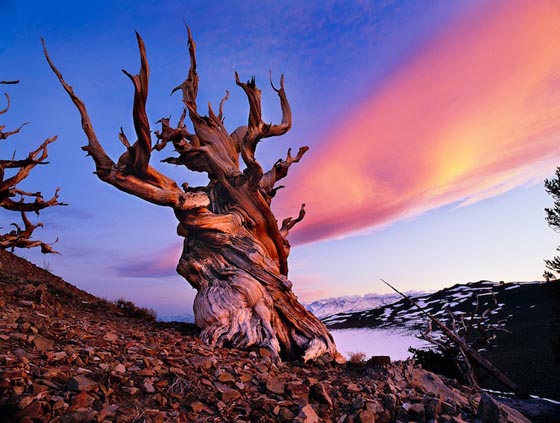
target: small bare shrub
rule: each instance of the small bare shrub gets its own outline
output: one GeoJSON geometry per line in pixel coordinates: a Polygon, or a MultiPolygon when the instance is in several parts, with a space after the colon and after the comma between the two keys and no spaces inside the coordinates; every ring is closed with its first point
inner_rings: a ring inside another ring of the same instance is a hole
{"type": "Polygon", "coordinates": [[[157,314],[154,309],[144,307],[140,307],[136,306],[133,302],[120,298],[114,302],[118,309],[128,316],[130,317],[137,318],[149,321],[155,321],[157,318],[157,314]]]}
{"type": "Polygon", "coordinates": [[[366,354],[362,352],[353,352],[349,353],[349,359],[348,361],[353,364],[362,364],[365,362],[366,358],[366,354]]]}

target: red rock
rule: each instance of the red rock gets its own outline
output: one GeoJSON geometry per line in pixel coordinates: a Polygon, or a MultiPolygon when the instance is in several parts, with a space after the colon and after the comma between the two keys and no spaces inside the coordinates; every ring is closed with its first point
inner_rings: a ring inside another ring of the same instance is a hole
{"type": "Polygon", "coordinates": [[[286,386],[291,398],[296,399],[307,399],[308,397],[309,391],[309,387],[301,383],[297,382],[291,382],[286,385],[286,386]]]}
{"type": "Polygon", "coordinates": [[[147,416],[149,417],[151,422],[156,423],[164,423],[166,419],[167,415],[167,413],[156,410],[149,410],[147,411],[146,412],[147,416]]]}
{"type": "Polygon", "coordinates": [[[239,380],[242,382],[249,382],[253,380],[254,378],[254,376],[248,373],[241,373],[243,374],[239,375],[239,380]]]}
{"type": "Polygon", "coordinates": [[[195,401],[191,403],[190,406],[194,413],[199,413],[205,409],[205,405],[201,402],[199,401],[195,401]]]}
{"type": "Polygon", "coordinates": [[[347,387],[346,387],[348,391],[352,392],[357,393],[361,392],[362,390],[356,383],[350,382],[352,383],[348,383],[347,387]]]}
{"type": "Polygon", "coordinates": [[[213,356],[192,356],[194,357],[189,357],[190,362],[192,363],[195,368],[202,368],[208,370],[216,366],[217,362],[216,358],[213,356]]]}
{"type": "Polygon", "coordinates": [[[63,409],[68,408],[68,404],[62,399],[58,399],[52,406],[52,410],[55,411],[61,409],[63,409]]]}
{"type": "Polygon", "coordinates": [[[116,333],[108,332],[103,336],[103,340],[111,342],[114,342],[118,340],[119,338],[119,337],[116,333]]]}
{"type": "Polygon", "coordinates": [[[169,371],[174,374],[177,375],[182,376],[186,376],[186,374],[182,369],[175,367],[170,367],[169,371]]]}
{"type": "Polygon", "coordinates": [[[97,390],[98,387],[96,382],[84,376],[75,376],[68,381],[67,385],[68,389],[75,391],[90,391],[97,390]]]}
{"type": "Polygon", "coordinates": [[[497,401],[490,395],[483,392],[477,412],[477,417],[485,423],[530,423],[530,421],[519,412],[497,401]]]}
{"type": "Polygon", "coordinates": [[[43,410],[41,404],[37,401],[33,401],[29,406],[24,409],[23,414],[24,415],[34,420],[44,420],[41,418],[43,415],[43,410]]]}
{"type": "Polygon", "coordinates": [[[308,404],[301,408],[299,413],[297,417],[302,423],[318,423],[319,421],[319,417],[316,413],[313,408],[310,404],[308,404]]]}
{"type": "Polygon", "coordinates": [[[266,381],[266,387],[268,391],[276,394],[283,395],[285,390],[285,382],[283,378],[269,376],[266,381]]]}
{"type": "Polygon", "coordinates": [[[15,380],[21,379],[27,377],[27,373],[23,370],[7,370],[9,371],[4,371],[0,373],[0,377],[8,379],[15,380]]]}
{"type": "Polygon", "coordinates": [[[280,409],[279,416],[283,422],[293,422],[296,416],[290,409],[286,407],[283,407],[280,409]]]}
{"type": "Polygon", "coordinates": [[[325,387],[322,383],[316,383],[310,387],[309,396],[310,400],[314,400],[319,403],[326,405],[331,409],[333,405],[332,400],[325,387]]]}
{"type": "Polygon", "coordinates": [[[232,388],[227,386],[220,383],[216,383],[216,387],[218,390],[220,399],[226,404],[236,400],[240,398],[242,394],[238,391],[232,388]]]}
{"type": "Polygon", "coordinates": [[[18,339],[22,341],[27,342],[28,338],[28,335],[21,333],[12,333],[11,335],[11,339],[12,338],[18,339]]]}
{"type": "Polygon", "coordinates": [[[54,341],[45,338],[41,336],[38,336],[34,337],[33,342],[37,350],[44,353],[48,350],[52,349],[54,345],[54,341]]]}
{"type": "Polygon", "coordinates": [[[155,391],[154,385],[151,383],[147,381],[142,384],[142,386],[143,390],[147,393],[154,393],[155,391]]]}
{"type": "Polygon", "coordinates": [[[32,393],[33,395],[37,395],[38,393],[48,391],[49,388],[46,386],[41,384],[35,383],[33,383],[32,386],[32,393]]]}
{"type": "Polygon", "coordinates": [[[12,388],[15,395],[19,395],[18,396],[23,394],[25,390],[25,387],[21,386],[15,386],[12,388]]]}
{"type": "Polygon", "coordinates": [[[373,412],[369,410],[364,410],[359,413],[359,419],[360,423],[375,423],[375,416],[373,412]]]}
{"type": "Polygon", "coordinates": [[[117,373],[122,374],[126,372],[126,368],[122,363],[118,363],[113,369],[113,372],[117,373]]]}
{"type": "Polygon", "coordinates": [[[29,406],[33,401],[33,397],[28,396],[23,398],[19,401],[18,405],[20,409],[23,409],[29,406]]]}
{"type": "Polygon", "coordinates": [[[218,376],[218,380],[221,382],[225,383],[226,382],[234,382],[235,380],[235,379],[230,373],[224,372],[218,376]]]}
{"type": "Polygon", "coordinates": [[[128,394],[134,396],[132,395],[136,395],[140,390],[138,388],[134,387],[133,387],[126,386],[122,387],[122,390],[128,394]]]}
{"type": "Polygon", "coordinates": [[[65,351],[61,351],[59,352],[54,352],[51,359],[50,357],[49,360],[51,361],[59,361],[64,360],[67,356],[66,352],[65,351]]]}

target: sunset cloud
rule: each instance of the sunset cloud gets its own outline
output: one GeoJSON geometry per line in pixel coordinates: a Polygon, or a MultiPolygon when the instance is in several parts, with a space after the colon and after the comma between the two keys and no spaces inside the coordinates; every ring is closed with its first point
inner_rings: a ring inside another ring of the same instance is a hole
{"type": "Polygon", "coordinates": [[[535,182],[552,173],[560,157],[560,7],[554,2],[516,1],[485,3],[480,8],[452,23],[401,65],[399,69],[374,88],[369,99],[350,110],[319,145],[315,146],[299,169],[294,169],[289,188],[280,194],[280,215],[296,213],[300,202],[306,201],[308,213],[305,220],[290,235],[294,244],[344,236],[377,227],[451,203],[468,204],[499,194],[521,185],[535,182]]]}
{"type": "Polygon", "coordinates": [[[177,276],[176,268],[182,249],[181,245],[178,243],[155,252],[149,255],[138,257],[118,264],[115,268],[117,275],[126,277],[145,278],[151,278],[177,276]]]}

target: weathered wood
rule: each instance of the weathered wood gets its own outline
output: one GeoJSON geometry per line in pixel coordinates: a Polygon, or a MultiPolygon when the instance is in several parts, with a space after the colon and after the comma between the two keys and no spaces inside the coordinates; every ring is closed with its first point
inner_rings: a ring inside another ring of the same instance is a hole
{"type": "MultiPolygon", "coordinates": [[[[55,243],[47,244],[38,240],[32,240],[31,238],[35,229],[43,226],[42,223],[32,224],[25,212],[34,212],[38,214],[42,210],[48,207],[67,204],[58,201],[59,188],[57,188],[53,196],[49,200],[44,200],[41,192],[26,192],[16,186],[27,178],[33,168],[38,165],[47,164],[46,159],[48,155],[48,146],[58,138],[54,136],[45,140],[37,149],[29,153],[25,159],[0,159],[0,207],[12,211],[19,212],[23,223],[23,228],[17,223],[11,223],[14,229],[0,235],[0,249],[28,248],[39,247],[43,253],[57,253],[51,246],[55,243]],[[6,169],[14,169],[12,176],[6,178],[6,169]],[[13,199],[19,197],[18,201],[13,199]]],[[[25,122],[15,129],[10,131],[5,131],[5,125],[0,125],[0,140],[6,140],[11,136],[18,134],[29,122],[25,122]]],[[[0,116],[10,110],[10,96],[5,92],[7,104],[5,108],[0,111],[0,116]]],[[[0,81],[0,84],[16,84],[20,81],[0,81]]]]}
{"type": "Polygon", "coordinates": [[[244,90],[249,102],[249,122],[229,133],[223,125],[223,107],[229,93],[220,101],[218,116],[209,104],[207,117],[200,114],[196,103],[199,79],[196,69],[196,48],[191,32],[187,27],[190,64],[186,79],[171,92],[181,91],[184,109],[176,127],[172,127],[169,118],[160,119],[161,129],[155,132],[157,142],[152,144],[150,126],[145,112],[149,71],[145,47],[141,37],[137,34],[141,63],[139,75],[125,72],[133,82],[135,90],[133,117],[137,140],[132,146],[122,131],[118,137],[127,149],[116,163],[108,157],[98,140],[83,102],[66,82],[44,49],[49,64],[80,113],[88,144],[83,148],[93,157],[98,178],[121,190],[156,204],[171,207],[178,221],[177,233],[184,238],[184,248],[176,270],[198,291],[194,303],[195,322],[202,329],[201,338],[211,345],[247,348],[254,346],[267,347],[277,357],[310,360],[336,358],[337,354],[333,339],[324,325],[298,302],[288,278],[287,259],[290,247],[286,237],[290,229],[305,216],[303,205],[297,218],[285,218],[280,229],[270,206],[277,188],[275,183],[287,175],[289,167],[300,160],[308,148],[302,147],[295,158],[290,154],[265,173],[255,157],[256,147],[262,139],[283,135],[292,127],[292,116],[281,76],[279,88],[272,85],[280,100],[282,119],[280,124],[263,123],[261,108],[261,91],[257,88],[254,78],[243,84],[235,72],[236,84],[244,90]],[[203,187],[190,187],[185,181],[181,187],[149,165],[152,151],[165,149],[169,143],[177,154],[162,161],[208,174],[209,184],[203,187]],[[190,130],[184,122],[187,114],[192,125],[190,130]]]}

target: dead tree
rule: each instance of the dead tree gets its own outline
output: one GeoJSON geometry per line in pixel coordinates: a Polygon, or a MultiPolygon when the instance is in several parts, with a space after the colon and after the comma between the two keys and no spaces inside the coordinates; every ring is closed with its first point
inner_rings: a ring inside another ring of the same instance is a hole
{"type": "MultiPolygon", "coordinates": [[[[480,297],[484,294],[472,294],[476,304],[475,308],[467,315],[461,314],[457,317],[448,309],[446,309],[449,322],[446,326],[473,351],[478,351],[486,345],[493,341],[496,337],[497,332],[503,332],[512,333],[503,327],[503,322],[498,322],[494,323],[490,321],[489,316],[491,312],[497,305],[497,300],[494,294],[491,292],[491,300],[486,309],[480,312],[480,297]]],[[[433,321],[429,320],[426,331],[421,331],[420,337],[434,345],[442,352],[454,358],[454,362],[468,384],[475,389],[480,390],[476,370],[480,366],[476,361],[472,359],[467,350],[451,340],[444,332],[442,337],[434,336],[433,327],[433,321]]]]}
{"type": "Polygon", "coordinates": [[[467,380],[474,389],[480,390],[474,371],[474,365],[478,366],[513,392],[522,397],[526,397],[527,393],[520,387],[478,352],[480,346],[477,342],[486,342],[494,336],[499,326],[485,327],[483,323],[491,309],[489,309],[484,312],[481,319],[474,319],[474,322],[467,324],[464,318],[462,318],[459,326],[453,315],[450,312],[451,322],[450,327],[438,319],[419,305],[415,300],[404,294],[387,282],[382,279],[380,280],[415,306],[425,316],[429,319],[428,329],[420,335],[425,339],[446,351],[457,352],[463,360],[459,367],[461,371],[465,371],[467,380]],[[475,338],[478,340],[472,344],[467,341],[467,336],[472,334],[474,328],[480,331],[480,336],[475,338]],[[437,339],[430,335],[434,324],[440,330],[445,338],[437,339]]]}
{"type": "Polygon", "coordinates": [[[137,140],[131,144],[121,127],[119,138],[126,149],[116,163],[107,155],[97,138],[84,103],[66,82],[45,51],[49,64],[80,113],[88,144],[83,149],[94,159],[97,177],[118,189],[155,204],[172,208],[178,221],[177,233],[184,238],[184,248],[176,270],[198,291],[194,303],[195,322],[201,329],[201,338],[210,345],[244,348],[259,346],[267,348],[277,357],[310,360],[335,358],[336,350],[333,338],[322,323],[299,303],[288,278],[287,260],[290,248],[287,236],[291,228],[305,217],[303,205],[297,218],[285,218],[280,226],[271,210],[271,203],[279,187],[275,184],[287,175],[289,167],[300,160],[308,148],[303,146],[294,157],[289,150],[285,159],[278,160],[270,170],[265,172],[255,157],[257,145],[262,139],[284,135],[292,126],[292,114],[281,76],[279,87],[272,85],[279,98],[283,120],[278,124],[264,123],[261,110],[261,91],[257,88],[254,77],[243,83],[235,72],[235,83],[244,90],[249,102],[249,123],[229,133],[224,126],[223,107],[229,93],[221,100],[217,115],[209,103],[208,116],[200,115],[196,104],[199,83],[194,41],[187,27],[190,65],[186,79],[171,92],[181,91],[184,108],[176,127],[172,126],[168,117],[160,119],[161,129],[155,132],[157,143],[152,143],[151,130],[145,107],[148,93],[149,68],[143,39],[137,34],[141,65],[137,76],[124,71],[134,85],[133,119],[137,140]],[[162,150],[171,144],[178,154],[162,161],[209,175],[208,186],[190,187],[185,181],[181,186],[151,166],[150,161],[153,150],[162,150]],[[187,114],[192,124],[190,129],[185,122],[187,114]]]}
{"type": "MultiPolygon", "coordinates": [[[[18,184],[27,178],[33,168],[37,165],[48,164],[45,160],[48,155],[47,146],[58,138],[54,136],[45,140],[37,149],[29,153],[26,158],[17,160],[14,156],[10,159],[0,159],[0,207],[11,211],[20,212],[22,224],[12,223],[13,229],[8,232],[0,234],[0,248],[4,249],[27,248],[40,247],[42,253],[57,253],[51,246],[55,243],[48,244],[38,240],[32,240],[31,238],[35,229],[44,225],[40,223],[33,224],[25,213],[34,212],[38,215],[40,210],[53,206],[66,204],[58,201],[59,188],[57,188],[52,198],[45,200],[40,192],[27,192],[18,188],[18,184]]],[[[4,141],[9,137],[19,133],[28,122],[10,131],[5,131],[5,125],[0,125],[0,140],[4,141]]],[[[6,113],[10,107],[10,96],[5,92],[7,104],[5,108],[0,111],[0,115],[6,113]]],[[[0,84],[16,84],[20,81],[0,81],[0,84]]]]}

